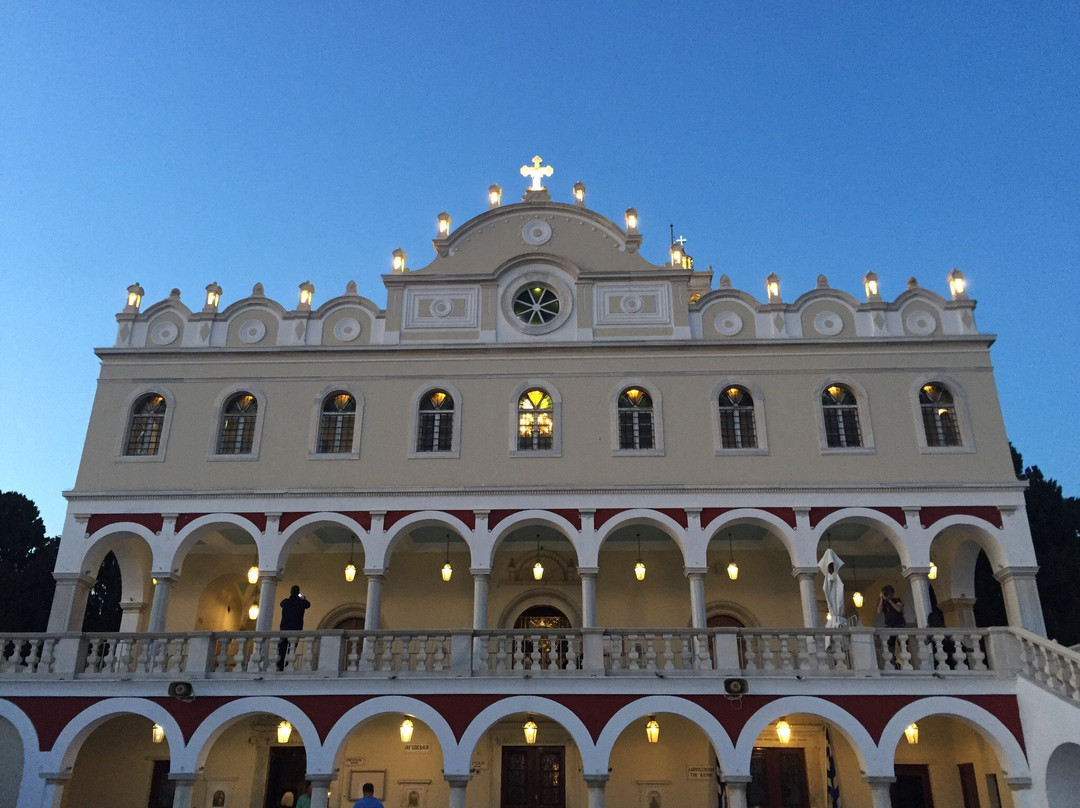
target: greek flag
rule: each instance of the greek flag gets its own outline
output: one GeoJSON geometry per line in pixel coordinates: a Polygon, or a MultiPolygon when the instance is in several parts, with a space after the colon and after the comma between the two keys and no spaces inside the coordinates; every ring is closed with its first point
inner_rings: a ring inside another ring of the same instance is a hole
{"type": "Polygon", "coordinates": [[[842,808],[842,804],[838,776],[837,766],[830,734],[827,725],[825,731],[827,767],[827,792],[829,799],[829,808],[842,808]]]}

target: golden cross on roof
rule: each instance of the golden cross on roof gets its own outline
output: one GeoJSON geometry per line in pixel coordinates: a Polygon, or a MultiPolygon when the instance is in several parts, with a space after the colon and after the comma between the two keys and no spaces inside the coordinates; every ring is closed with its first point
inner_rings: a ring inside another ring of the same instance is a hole
{"type": "Polygon", "coordinates": [[[534,191],[540,191],[544,190],[542,183],[542,177],[553,175],[553,169],[551,165],[541,166],[542,158],[538,155],[532,159],[533,166],[522,166],[520,170],[521,175],[527,177],[531,178],[531,187],[527,190],[534,191]]]}

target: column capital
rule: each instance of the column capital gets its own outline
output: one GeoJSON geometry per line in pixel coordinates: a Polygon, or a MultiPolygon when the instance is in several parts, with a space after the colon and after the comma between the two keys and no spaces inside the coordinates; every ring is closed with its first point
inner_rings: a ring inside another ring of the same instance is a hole
{"type": "Polygon", "coordinates": [[[333,772],[327,773],[323,772],[319,773],[305,773],[305,780],[310,781],[313,787],[327,787],[338,778],[339,772],[336,768],[333,772]]]}
{"type": "Polygon", "coordinates": [[[281,570],[259,570],[258,577],[258,583],[261,584],[266,581],[271,581],[275,583],[280,583],[283,577],[281,570]]]}
{"type": "Polygon", "coordinates": [[[40,772],[39,777],[51,785],[65,785],[71,778],[73,773],[70,769],[60,772],[40,772]]]}
{"type": "Polygon", "coordinates": [[[891,785],[896,782],[895,776],[885,775],[863,775],[862,780],[872,788],[877,787],[886,787],[891,785]]]}
{"type": "Polygon", "coordinates": [[[89,575],[79,572],[55,572],[51,575],[57,583],[68,583],[89,588],[95,583],[96,579],[89,575]]]}
{"type": "Polygon", "coordinates": [[[815,577],[819,571],[816,566],[793,566],[791,569],[791,574],[794,579],[799,580],[806,576],[815,577]]]}
{"type": "Polygon", "coordinates": [[[1006,567],[994,572],[994,577],[1000,584],[1015,579],[1020,580],[1027,579],[1034,580],[1039,569],[1039,566],[1014,566],[1006,567]]]}
{"type": "Polygon", "coordinates": [[[911,566],[901,570],[901,573],[904,578],[909,579],[916,577],[928,578],[931,568],[930,566],[911,566]]]}
{"type": "Polygon", "coordinates": [[[179,575],[170,570],[164,570],[162,571],[151,571],[152,578],[156,578],[159,585],[165,583],[169,584],[176,583],[179,579],[179,575]]]}
{"type": "Polygon", "coordinates": [[[610,778],[610,775],[605,773],[595,773],[593,774],[583,774],[583,779],[588,786],[593,787],[604,787],[610,778]]]}
{"type": "Polygon", "coordinates": [[[200,775],[194,772],[170,772],[167,777],[168,780],[180,784],[191,784],[197,781],[200,775]]]}
{"type": "Polygon", "coordinates": [[[728,785],[746,785],[752,782],[752,776],[748,775],[728,775],[721,772],[721,780],[728,785]]]}
{"type": "Polygon", "coordinates": [[[596,577],[599,572],[599,567],[578,567],[577,571],[580,577],[596,577]]]}
{"type": "Polygon", "coordinates": [[[464,787],[471,781],[472,775],[468,773],[463,774],[457,773],[443,773],[443,779],[452,786],[464,787]]]}
{"type": "Polygon", "coordinates": [[[708,573],[709,569],[706,565],[705,567],[684,567],[684,577],[691,578],[698,576],[704,577],[708,573]]]}
{"type": "Polygon", "coordinates": [[[468,572],[475,578],[489,579],[492,572],[492,568],[470,568],[468,572]]]}
{"type": "Polygon", "coordinates": [[[1032,787],[1032,778],[1028,776],[1004,776],[1004,780],[1011,790],[1017,791],[1031,789],[1032,787]]]}
{"type": "Polygon", "coordinates": [[[386,580],[388,571],[383,568],[365,568],[363,572],[366,578],[372,580],[376,580],[381,582],[386,580]]]}

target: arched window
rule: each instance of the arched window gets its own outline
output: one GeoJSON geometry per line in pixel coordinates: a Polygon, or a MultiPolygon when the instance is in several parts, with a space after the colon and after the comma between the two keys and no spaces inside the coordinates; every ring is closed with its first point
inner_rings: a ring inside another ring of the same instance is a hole
{"type": "Polygon", "coordinates": [[[857,400],[851,390],[845,386],[835,384],[826,387],[821,396],[821,402],[825,427],[827,446],[833,448],[846,448],[862,446],[857,400]]]}
{"type": "Polygon", "coordinates": [[[655,445],[653,404],[651,396],[640,388],[633,387],[625,389],[619,396],[617,404],[618,419],[619,450],[640,450],[653,449],[655,445]]]}
{"type": "Polygon", "coordinates": [[[953,395],[939,382],[929,382],[920,388],[919,399],[927,447],[953,447],[962,445],[961,435],[959,431],[953,395]]]}
{"type": "Polygon", "coordinates": [[[758,447],[754,402],[750,393],[744,387],[732,386],[721,391],[719,398],[719,419],[721,446],[725,449],[752,449],[758,447]]]}
{"type": "Polygon", "coordinates": [[[223,407],[216,453],[220,455],[234,455],[251,454],[254,440],[258,405],[254,396],[247,392],[240,392],[230,398],[223,407]]]}
{"type": "Polygon", "coordinates": [[[453,447],[454,400],[445,390],[434,389],[427,392],[420,398],[418,414],[416,452],[428,452],[451,451],[453,447]]]}
{"type": "Polygon", "coordinates": [[[551,450],[554,446],[554,405],[551,396],[542,389],[534,388],[525,392],[518,400],[518,434],[517,447],[518,451],[551,450]]]}
{"type": "Polygon", "coordinates": [[[356,399],[345,391],[335,391],[324,398],[321,410],[316,452],[320,454],[328,454],[347,453],[352,451],[356,412],[356,399]]]}
{"type": "Polygon", "coordinates": [[[130,456],[143,456],[156,455],[160,449],[160,443],[167,405],[165,399],[157,393],[150,393],[139,398],[132,407],[124,454],[130,456]]]}

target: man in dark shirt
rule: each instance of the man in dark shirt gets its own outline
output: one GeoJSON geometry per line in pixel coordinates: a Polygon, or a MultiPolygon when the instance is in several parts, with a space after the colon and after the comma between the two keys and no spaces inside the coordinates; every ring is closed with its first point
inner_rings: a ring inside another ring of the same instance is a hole
{"type": "MultiPolygon", "coordinates": [[[[297,631],[303,629],[304,613],[310,606],[310,602],[302,596],[298,585],[292,585],[290,592],[290,596],[281,602],[281,617],[279,628],[283,631],[297,631]]],[[[289,639],[283,637],[279,642],[279,650],[278,671],[284,670],[287,655],[289,647],[289,639]]]]}

